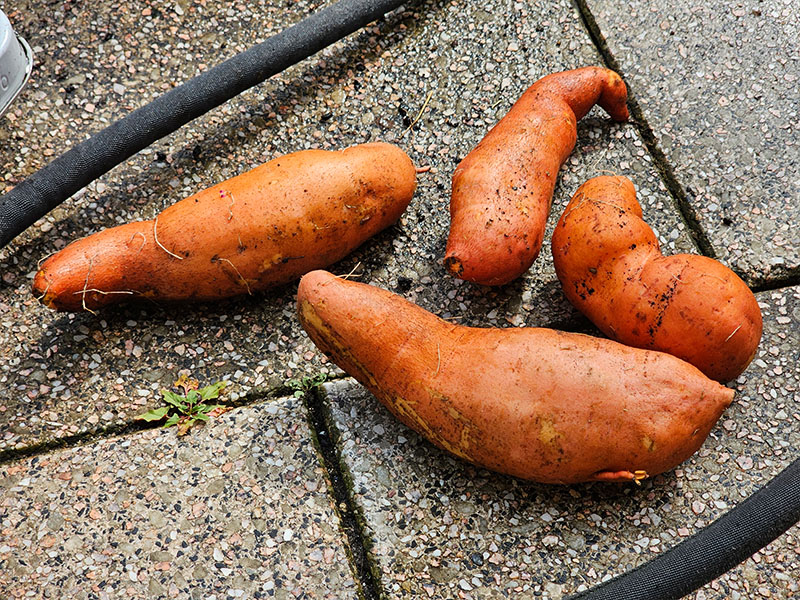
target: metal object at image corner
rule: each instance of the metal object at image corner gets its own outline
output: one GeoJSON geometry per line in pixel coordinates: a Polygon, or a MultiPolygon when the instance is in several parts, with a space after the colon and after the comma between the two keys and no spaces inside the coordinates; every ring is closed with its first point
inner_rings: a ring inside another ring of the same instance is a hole
{"type": "Polygon", "coordinates": [[[10,22],[4,12],[0,9],[0,116],[2,116],[20,92],[31,75],[33,63],[33,53],[26,41],[15,33],[10,22]]]}

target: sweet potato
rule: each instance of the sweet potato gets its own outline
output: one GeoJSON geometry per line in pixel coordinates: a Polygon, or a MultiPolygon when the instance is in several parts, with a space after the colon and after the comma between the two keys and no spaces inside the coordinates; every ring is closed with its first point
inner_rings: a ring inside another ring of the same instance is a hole
{"type": "Polygon", "coordinates": [[[503,285],[527,271],[539,254],[559,169],[574,147],[577,136],[576,123],[597,103],[617,122],[628,118],[626,85],[615,72],[600,67],[587,67],[549,75],[534,83],[519,99],[510,110],[461,162],[453,174],[450,207],[451,223],[444,264],[450,273],[462,279],[486,285],[503,285]]]}
{"type": "Polygon", "coordinates": [[[693,364],[710,378],[724,382],[736,378],[754,358],[762,333],[762,319],[758,303],[747,285],[727,267],[709,257],[694,255],[663,256],[653,230],[644,222],[633,184],[628,178],[617,176],[601,176],[589,180],[578,189],[559,220],[552,237],[552,251],[557,275],[569,301],[608,336],[627,345],[667,352],[693,364]]]}
{"type": "Polygon", "coordinates": [[[547,483],[636,480],[672,469],[696,451],[733,397],[733,391],[709,379],[696,368],[668,354],[628,347],[610,340],[540,328],[480,329],[452,324],[385,290],[335,277],[324,271],[314,271],[301,278],[298,294],[298,310],[301,323],[319,349],[371,391],[400,420],[438,446],[470,462],[506,474],[547,483]]]}
{"type": "Polygon", "coordinates": [[[155,220],[132,223],[102,231],[73,243],[43,262],[32,287],[45,305],[62,311],[90,310],[127,299],[145,297],[160,301],[213,300],[261,290],[290,281],[311,270],[327,266],[347,255],[368,238],[397,221],[409,203],[416,187],[415,165],[401,149],[384,143],[369,143],[334,152],[311,149],[282,156],[185,199],[164,210],[155,220]]]}

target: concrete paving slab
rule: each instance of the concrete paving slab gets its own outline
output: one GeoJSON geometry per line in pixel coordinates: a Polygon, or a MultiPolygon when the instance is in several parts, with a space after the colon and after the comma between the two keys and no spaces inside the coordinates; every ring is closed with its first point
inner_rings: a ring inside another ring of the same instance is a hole
{"type": "MultiPolygon", "coordinates": [[[[77,315],[53,314],[30,295],[30,281],[41,259],[77,237],[124,221],[150,218],[177,200],[280,154],[310,147],[333,149],[380,138],[400,144],[420,166],[431,165],[431,171],[419,177],[418,192],[402,221],[330,270],[343,274],[355,270],[362,280],[395,290],[443,316],[474,325],[568,324],[588,328],[563,297],[553,271],[547,238],[540,258],[527,276],[499,290],[463,284],[447,276],[441,264],[449,223],[447,210],[452,170],[529,85],[547,73],[602,62],[573,5],[566,0],[537,7],[509,0],[460,6],[431,1],[397,13],[206,115],[126,162],[48,215],[0,253],[0,348],[0,450],[117,427],[159,401],[158,389],[169,386],[183,370],[205,383],[228,378],[232,397],[267,393],[288,381],[316,372],[337,372],[317,353],[294,319],[294,286],[218,304],[173,307],[148,304],[77,315]]],[[[43,10],[25,2],[11,15],[40,58],[34,76],[0,131],[0,171],[8,188],[87,135],[176,83],[298,20],[312,6],[302,1],[279,9],[268,1],[251,3],[241,13],[222,5],[137,1],[127,4],[111,19],[102,3],[43,10]]],[[[550,228],[579,183],[603,170],[627,174],[638,184],[647,215],[668,252],[692,250],[690,239],[633,126],[612,124],[598,108],[580,123],[578,144],[559,181],[550,228]]]]}
{"type": "Polygon", "coordinates": [[[793,3],[765,3],[754,0],[732,3],[716,0],[700,3],[683,0],[658,5],[621,3],[608,0],[585,1],[633,90],[660,145],[720,259],[744,275],[749,283],[762,283],[797,274],[800,263],[800,235],[794,225],[800,217],[797,200],[800,195],[800,148],[798,141],[800,58],[800,17],[793,3]]]}
{"type": "MultiPolygon", "coordinates": [[[[493,474],[447,455],[395,421],[373,397],[351,379],[324,385],[342,456],[351,478],[354,498],[364,521],[369,550],[388,598],[482,598],[527,597],[558,598],[594,585],[640,564],[698,531],[754,491],[796,458],[800,426],[800,287],[759,294],[765,321],[765,335],[754,364],[734,383],[738,394],[699,452],[674,471],[646,480],[642,486],[592,484],[548,487],[493,474]]],[[[690,596],[699,599],[789,598],[799,592],[796,573],[800,571],[800,528],[796,527],[741,565],[690,596]]]]}
{"type": "Polygon", "coordinates": [[[98,599],[129,598],[187,598],[209,600],[260,598],[358,598],[357,587],[349,567],[345,543],[328,492],[328,484],[310,437],[301,400],[288,398],[238,409],[211,420],[207,426],[180,438],[174,429],[157,429],[15,461],[0,467],[0,580],[4,597],[98,599]]]}
{"type": "MultiPolygon", "coordinates": [[[[131,416],[159,403],[158,392],[184,370],[205,383],[228,378],[232,397],[261,397],[292,379],[319,372],[339,373],[315,350],[294,319],[294,286],[213,305],[170,307],[142,305],[74,316],[52,314],[30,298],[29,283],[38,261],[76,237],[123,221],[147,218],[181,198],[282,153],[312,147],[331,149],[380,138],[400,144],[419,165],[431,165],[404,220],[331,269],[396,291],[443,316],[474,325],[561,325],[586,328],[560,294],[546,248],[528,276],[498,291],[461,284],[445,276],[440,263],[445,244],[450,175],[457,164],[530,83],[549,72],[602,62],[571,1],[559,0],[542,8],[513,0],[462,5],[431,1],[411,5],[200,119],[121,165],[53,212],[0,254],[0,451],[130,423],[131,416]]],[[[491,597],[528,587],[527,595],[560,596],[581,573],[587,586],[632,565],[695,530],[776,472],[798,441],[789,424],[797,419],[797,300],[792,289],[761,297],[773,323],[784,326],[740,383],[739,401],[713,438],[711,449],[675,475],[613,492],[597,486],[556,489],[499,478],[448,459],[389,420],[359,388],[333,387],[331,405],[342,433],[344,462],[355,476],[358,494],[387,596],[491,597]],[[555,577],[541,580],[543,564],[555,577]]],[[[222,463],[225,450],[208,429],[201,465],[182,453],[172,433],[147,432],[6,464],[3,505],[33,566],[15,563],[1,571],[23,577],[8,584],[29,590],[53,576],[55,596],[79,581],[48,556],[62,539],[75,548],[65,564],[93,582],[131,579],[134,596],[184,590],[174,568],[212,557],[205,594],[236,597],[264,588],[274,556],[239,550],[222,521],[226,515],[207,508],[220,496],[236,510],[252,510],[252,502],[228,489],[226,464],[250,479],[233,481],[242,488],[255,485],[285,499],[287,486],[242,458],[258,435],[237,415],[264,415],[258,406],[224,416],[228,436],[246,450],[222,463]],[[132,456],[138,460],[133,474],[95,473],[96,466],[132,456]],[[188,501],[172,503],[188,490],[217,521],[189,518],[188,501]],[[45,502],[28,495],[26,480],[59,493],[45,502]],[[189,536],[201,536],[198,520],[211,532],[199,553],[189,536]],[[125,515],[105,527],[112,505],[125,515]],[[211,543],[218,541],[223,558],[219,566],[211,543]],[[223,586],[238,574],[245,587],[223,586]],[[168,474],[170,461],[187,472],[168,474]],[[142,497],[124,496],[132,485],[142,497]],[[8,473],[23,464],[30,472],[8,473]]],[[[38,56],[34,77],[0,127],[0,189],[10,187],[73,144],[177,83],[291,24],[318,5],[302,1],[279,5],[265,0],[235,6],[191,1],[134,0],[125,4],[87,3],[42,6],[23,0],[9,13],[16,29],[32,43],[38,56]]],[[[668,252],[692,250],[689,238],[632,125],[613,125],[597,109],[580,124],[578,144],[559,181],[551,224],[580,182],[604,169],[631,176],[644,196],[645,212],[668,252]]],[[[796,593],[784,575],[797,567],[797,530],[704,593],[709,598],[796,593]]],[[[323,569],[299,565],[301,582],[338,572],[344,555],[322,550],[323,569]]],[[[308,585],[316,593],[355,594],[342,569],[341,579],[308,585]]],[[[296,541],[301,525],[277,528],[276,548],[296,541]]],[[[301,424],[289,446],[307,449],[309,431],[301,424]]],[[[331,525],[336,519],[329,509],[316,510],[331,525]]]]}

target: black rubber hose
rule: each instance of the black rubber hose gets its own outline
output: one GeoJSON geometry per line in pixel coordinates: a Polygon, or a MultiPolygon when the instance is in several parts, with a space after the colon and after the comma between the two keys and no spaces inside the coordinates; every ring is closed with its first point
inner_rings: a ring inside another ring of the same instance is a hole
{"type": "Polygon", "coordinates": [[[567,600],[670,600],[679,599],[718,577],[771,542],[800,520],[800,459],[796,459],[769,483],[724,515],[689,538],[644,564],[632,570],[582,593],[572,596],[567,600]]]}
{"type": "Polygon", "coordinates": [[[173,89],[77,145],[20,183],[0,199],[0,249],[7,244],[41,217],[88,184],[139,151],[224,102],[346,36],[403,4],[403,0],[340,0],[259,44],[235,56],[173,89]]]}

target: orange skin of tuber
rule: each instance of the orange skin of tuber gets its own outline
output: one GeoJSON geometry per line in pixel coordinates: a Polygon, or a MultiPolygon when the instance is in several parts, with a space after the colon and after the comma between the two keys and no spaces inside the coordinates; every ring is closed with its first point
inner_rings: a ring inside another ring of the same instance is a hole
{"type": "Polygon", "coordinates": [[[308,150],[282,156],[185,199],[164,210],[156,219],[111,228],[78,240],[44,261],[34,280],[33,291],[47,307],[63,311],[93,310],[110,304],[143,297],[162,302],[214,300],[261,290],[288,282],[313,269],[325,267],[343,258],[366,240],[397,221],[410,202],[416,186],[416,170],[411,160],[401,149],[386,143],[369,143],[338,151],[308,150]]]}
{"type": "Polygon", "coordinates": [[[614,71],[598,67],[586,67],[545,76],[535,83],[523,94],[510,110],[461,162],[453,175],[450,208],[451,223],[444,264],[447,270],[456,277],[483,285],[504,285],[526,272],[539,254],[559,169],[574,148],[577,137],[577,121],[584,117],[595,104],[599,104],[616,122],[628,119],[626,85],[614,71]]]}
{"type": "Polygon", "coordinates": [[[441,448],[476,465],[524,479],[548,483],[570,483],[590,481],[634,481],[672,469],[696,451],[733,397],[733,391],[705,377],[694,367],[668,354],[628,347],[607,339],[540,328],[481,329],[452,324],[385,290],[336,277],[325,271],[312,271],[300,280],[297,303],[300,321],[317,347],[376,396],[396,418],[441,448]]]}
{"type": "Polygon", "coordinates": [[[622,176],[601,176],[589,180],[579,188],[565,209],[553,233],[552,249],[556,273],[570,302],[608,336],[625,344],[666,352],[693,364],[710,378],[723,382],[735,379],[754,358],[762,333],[762,317],[756,298],[744,282],[726,266],[711,258],[695,255],[663,256],[654,232],[644,221],[633,183],[622,176]]]}

